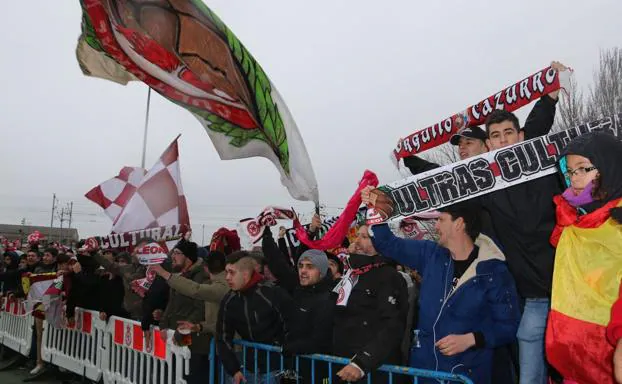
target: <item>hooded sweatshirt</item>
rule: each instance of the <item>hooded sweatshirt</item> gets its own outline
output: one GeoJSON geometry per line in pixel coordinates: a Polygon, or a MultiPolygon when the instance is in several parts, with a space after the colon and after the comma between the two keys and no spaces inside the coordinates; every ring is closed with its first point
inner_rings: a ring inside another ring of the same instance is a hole
{"type": "Polygon", "coordinates": [[[10,257],[11,261],[9,265],[6,265],[6,270],[0,274],[0,284],[3,283],[2,288],[4,292],[14,291],[18,284],[17,273],[19,266],[19,256],[16,252],[10,251],[9,252],[5,252],[4,257],[10,257]]]}
{"type": "Polygon", "coordinates": [[[622,277],[622,226],[617,218],[622,211],[622,142],[605,133],[591,133],[579,137],[567,146],[560,161],[560,169],[565,172],[565,156],[571,154],[587,157],[597,169],[600,176],[596,184],[600,184],[599,190],[604,193],[604,199],[593,198],[576,206],[560,195],[555,197],[557,208],[557,226],[551,238],[551,243],[557,246],[555,258],[551,306],[546,335],[546,352],[548,361],[562,374],[565,379],[587,384],[602,384],[613,383],[612,361],[613,347],[606,341],[606,328],[610,318],[611,309],[619,294],[618,288],[622,277]]]}

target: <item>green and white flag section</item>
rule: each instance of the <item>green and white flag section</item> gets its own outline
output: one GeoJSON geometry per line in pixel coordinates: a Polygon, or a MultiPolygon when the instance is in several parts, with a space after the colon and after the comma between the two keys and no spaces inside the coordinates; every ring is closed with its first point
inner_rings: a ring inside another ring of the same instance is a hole
{"type": "Polygon", "coordinates": [[[557,169],[556,164],[559,154],[572,139],[592,131],[603,131],[622,139],[622,113],[589,123],[583,124],[573,128],[533,139],[467,159],[404,179],[378,188],[386,197],[376,199],[376,207],[368,209],[367,224],[374,224],[399,220],[512,186],[555,173],[557,169]]]}
{"type": "Polygon", "coordinates": [[[131,80],[140,80],[169,100],[190,111],[202,124],[222,159],[226,160],[259,156],[267,158],[276,166],[281,176],[281,181],[295,199],[319,202],[317,181],[305,146],[293,118],[279,94],[258,63],[225,24],[200,0],[163,0],[156,3],[136,0],[82,0],[82,33],[78,42],[77,55],[82,71],[87,75],[98,77],[124,84],[131,80]]]}

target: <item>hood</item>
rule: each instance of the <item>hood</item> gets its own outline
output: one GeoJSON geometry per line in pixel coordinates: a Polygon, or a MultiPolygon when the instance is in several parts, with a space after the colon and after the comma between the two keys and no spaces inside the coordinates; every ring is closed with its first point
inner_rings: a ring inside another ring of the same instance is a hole
{"type": "MultiPolygon", "coordinates": [[[[597,169],[600,175],[600,190],[606,193],[605,198],[593,202],[581,207],[589,213],[603,206],[609,202],[616,199],[622,198],[622,168],[619,167],[622,162],[622,142],[613,136],[602,132],[592,132],[578,137],[569,143],[564,150],[559,162],[559,166],[562,173],[567,171],[566,156],[570,154],[579,155],[588,158],[597,169]]],[[[570,179],[565,179],[567,188],[570,186],[570,179]]]]}
{"type": "Polygon", "coordinates": [[[99,265],[93,257],[79,254],[76,257],[82,268],[85,274],[94,274],[97,269],[99,268],[99,265]]]}
{"type": "Polygon", "coordinates": [[[467,269],[458,281],[452,294],[462,285],[477,275],[477,268],[479,264],[486,261],[495,260],[505,262],[505,256],[491,238],[481,233],[473,244],[479,248],[478,256],[467,269]]]}
{"type": "Polygon", "coordinates": [[[19,259],[20,257],[18,253],[13,251],[9,251],[4,253],[4,257],[9,257],[11,258],[11,262],[10,264],[6,266],[7,270],[14,270],[18,269],[19,265],[19,259]]]}
{"type": "Polygon", "coordinates": [[[197,274],[198,273],[203,272],[203,260],[201,259],[197,259],[184,274],[185,275],[193,276],[197,274]]]}

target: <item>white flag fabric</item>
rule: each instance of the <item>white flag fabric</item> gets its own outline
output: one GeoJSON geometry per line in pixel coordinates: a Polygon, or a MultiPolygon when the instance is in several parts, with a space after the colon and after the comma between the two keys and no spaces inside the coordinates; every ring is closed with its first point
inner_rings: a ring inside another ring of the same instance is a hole
{"type": "Polygon", "coordinates": [[[180,224],[189,226],[189,218],[187,206],[182,186],[179,163],[178,142],[176,138],[164,152],[144,177],[113,224],[112,232],[119,233],[180,224]]]}
{"type": "Polygon", "coordinates": [[[85,197],[102,207],[106,215],[114,222],[136,190],[142,181],[147,171],[140,167],[129,167],[127,166],[122,168],[118,175],[100,184],[89,191],[85,197]]]}

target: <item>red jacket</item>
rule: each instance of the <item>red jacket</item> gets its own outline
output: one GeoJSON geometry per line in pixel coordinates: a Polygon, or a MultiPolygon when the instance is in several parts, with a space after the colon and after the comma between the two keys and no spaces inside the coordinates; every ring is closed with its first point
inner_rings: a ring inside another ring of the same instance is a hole
{"type": "Polygon", "coordinates": [[[607,328],[607,336],[608,340],[611,344],[615,346],[622,337],[622,283],[621,281],[618,300],[614,304],[612,308],[611,319],[607,328]]]}

